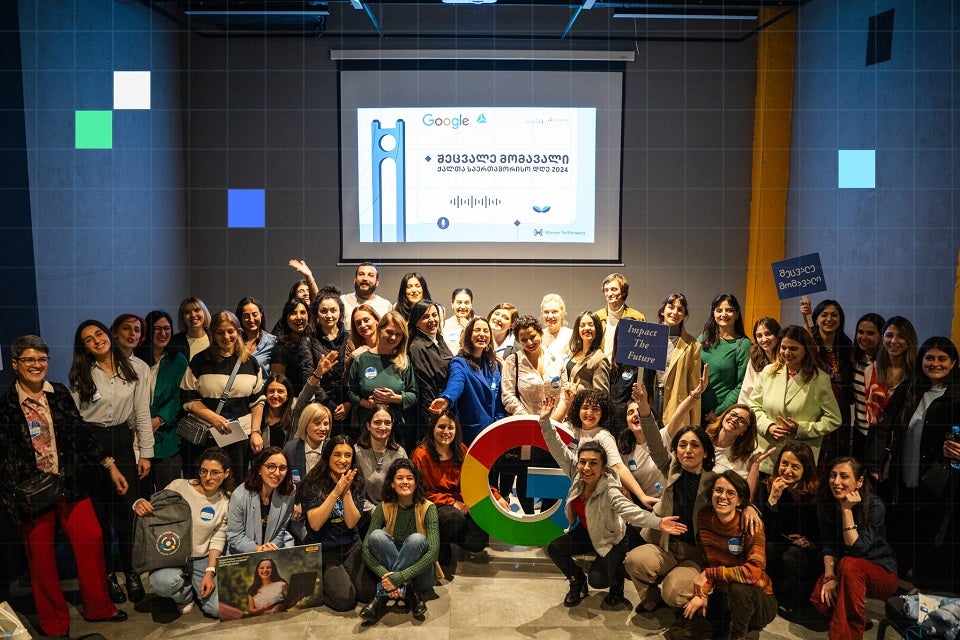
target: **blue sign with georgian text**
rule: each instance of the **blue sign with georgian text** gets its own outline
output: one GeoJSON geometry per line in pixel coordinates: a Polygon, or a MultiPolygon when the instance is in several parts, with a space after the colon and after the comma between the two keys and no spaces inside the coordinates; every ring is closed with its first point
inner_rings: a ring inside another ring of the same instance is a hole
{"type": "Polygon", "coordinates": [[[828,290],[821,264],[819,252],[787,259],[771,263],[779,300],[798,297],[828,290]]]}
{"type": "Polygon", "coordinates": [[[667,347],[669,339],[669,326],[626,319],[621,319],[617,326],[617,349],[615,355],[616,362],[625,365],[666,371],[667,366],[667,347]]]}

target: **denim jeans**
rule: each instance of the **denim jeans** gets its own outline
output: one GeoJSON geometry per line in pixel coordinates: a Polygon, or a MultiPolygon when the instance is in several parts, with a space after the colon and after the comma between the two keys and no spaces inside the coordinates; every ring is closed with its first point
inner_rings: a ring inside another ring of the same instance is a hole
{"type": "MultiPolygon", "coordinates": [[[[413,565],[428,552],[429,546],[426,538],[423,534],[416,533],[409,535],[398,550],[393,538],[382,529],[377,529],[369,534],[367,544],[372,555],[385,567],[393,572],[405,569],[413,565]]],[[[434,586],[435,582],[432,563],[426,570],[412,579],[412,586],[416,591],[421,592],[434,586]]],[[[377,596],[386,596],[387,594],[382,585],[378,583],[377,588],[377,596]]]]}
{"type": "Polygon", "coordinates": [[[201,608],[206,615],[219,618],[219,600],[216,588],[207,598],[201,600],[199,595],[202,582],[206,574],[206,568],[208,564],[208,558],[204,556],[193,560],[189,560],[183,567],[164,568],[151,572],[149,576],[149,582],[154,592],[159,596],[172,598],[177,605],[185,605],[191,602],[196,598],[200,601],[201,608]]]}

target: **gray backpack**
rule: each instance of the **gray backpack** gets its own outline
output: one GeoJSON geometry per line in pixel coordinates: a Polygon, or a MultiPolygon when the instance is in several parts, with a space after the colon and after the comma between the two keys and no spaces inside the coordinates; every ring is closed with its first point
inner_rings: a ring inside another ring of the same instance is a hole
{"type": "Polygon", "coordinates": [[[155,511],[147,516],[135,516],[134,539],[132,564],[135,571],[139,573],[170,567],[183,567],[190,558],[192,547],[192,514],[190,505],[180,494],[172,490],[164,489],[152,495],[149,500],[155,511]]]}

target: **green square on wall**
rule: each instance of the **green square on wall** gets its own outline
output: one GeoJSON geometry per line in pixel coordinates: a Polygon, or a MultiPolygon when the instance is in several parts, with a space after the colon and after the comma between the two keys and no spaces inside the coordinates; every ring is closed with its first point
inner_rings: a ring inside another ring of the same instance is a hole
{"type": "Polygon", "coordinates": [[[76,137],[75,149],[112,149],[112,111],[108,110],[100,111],[75,111],[75,122],[76,137]]]}

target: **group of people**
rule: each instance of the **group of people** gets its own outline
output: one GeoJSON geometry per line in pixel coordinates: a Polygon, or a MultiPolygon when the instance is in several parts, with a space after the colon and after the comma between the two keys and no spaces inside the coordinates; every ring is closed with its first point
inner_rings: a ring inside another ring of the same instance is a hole
{"type": "MultiPolygon", "coordinates": [[[[808,325],[781,327],[776,318],[759,318],[747,336],[739,301],[729,293],[717,295],[698,338],[687,331],[688,301],[681,292],[666,295],[655,319],[670,328],[666,370],[640,369],[615,361],[619,320],[646,320],[627,304],[629,283],[619,272],[602,280],[603,308],[578,314],[568,327],[562,297],[547,293],[535,317],[503,301],[485,316],[474,313],[472,290],[460,286],[451,295],[451,314],[431,296],[423,274],[404,274],[395,303],[378,296],[379,270],[370,262],[356,268],[353,294],[318,286],[305,262],[289,261],[304,277],[293,285],[279,321],[268,332],[261,302],[244,297],[234,310],[212,314],[198,297],[183,300],[175,320],[163,310],[119,316],[110,326],[88,319],[76,331],[68,388],[47,380],[49,347],[36,335],[19,338],[10,350],[17,379],[1,400],[0,499],[23,535],[41,628],[48,636],[68,633],[69,620],[53,558],[52,539],[58,522],[75,547],[86,619],[120,621],[127,616],[114,605],[143,599],[146,590],[132,565],[134,518],[152,514],[151,494],[166,487],[182,495],[193,511],[193,548],[187,565],[149,573],[150,588],[186,613],[197,603],[208,616],[217,617],[216,560],[220,555],[272,550],[305,543],[323,545],[324,605],[376,621],[393,599],[421,617],[427,612],[423,593],[457,568],[456,548],[481,553],[489,541],[461,494],[460,473],[469,444],[490,424],[509,415],[538,415],[548,452],[524,446],[505,453],[490,472],[490,493],[502,510],[538,508],[525,487],[529,466],[558,466],[572,481],[564,508],[571,527],[546,550],[570,583],[563,605],[578,606],[592,586],[608,590],[605,607],[631,607],[624,585],[628,577],[637,589],[639,614],[665,604],[682,612],[673,636],[693,633],[684,621],[708,620],[714,637],[747,638],[783,612],[808,604],[829,618],[830,639],[863,637],[865,597],[888,598],[906,572],[917,586],[956,591],[956,526],[960,447],[949,432],[960,419],[960,357],[950,339],[934,336],[920,344],[908,319],[867,314],[857,322],[853,341],[845,335],[843,308],[833,299],[800,306],[808,325]],[[53,508],[28,514],[15,499],[17,486],[44,471],[61,475],[65,490],[53,508]],[[178,436],[178,423],[188,415],[210,429],[197,445],[178,436]],[[574,432],[574,445],[565,445],[557,433],[558,422],[574,432]],[[598,556],[588,573],[575,560],[582,552],[598,556]]],[[[258,566],[246,613],[265,615],[289,606],[275,566],[258,566]]]]}

